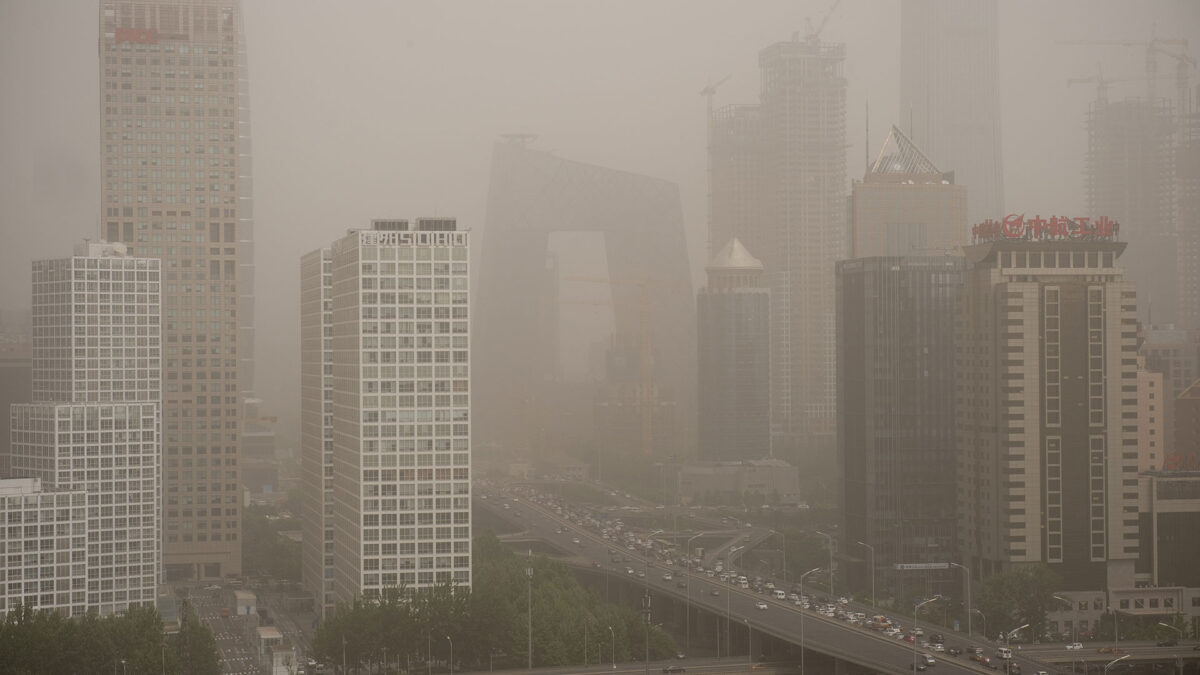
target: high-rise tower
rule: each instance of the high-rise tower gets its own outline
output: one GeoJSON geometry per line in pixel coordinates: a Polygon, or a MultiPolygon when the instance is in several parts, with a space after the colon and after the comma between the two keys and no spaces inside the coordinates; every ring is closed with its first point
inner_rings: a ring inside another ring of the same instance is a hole
{"type": "Polygon", "coordinates": [[[762,49],[759,60],[762,77],[761,102],[756,106],[733,106],[714,111],[709,148],[712,169],[710,241],[715,246],[718,238],[736,237],[762,258],[771,299],[771,367],[772,445],[776,456],[792,460],[800,456],[832,458],[835,421],[834,262],[847,256],[845,184],[845,110],[844,45],[797,37],[762,49]]]}
{"type": "Polygon", "coordinates": [[[374,220],[371,229],[353,230],[332,244],[328,257],[318,250],[304,258],[305,293],[302,331],[307,335],[303,358],[306,413],[328,399],[330,416],[319,431],[315,420],[305,432],[304,462],[311,514],[317,511],[313,500],[322,499],[326,524],[308,525],[321,536],[304,539],[309,573],[332,566],[332,603],[323,589],[322,605],[353,601],[354,597],[376,598],[388,587],[420,588],[442,583],[471,584],[471,409],[469,269],[469,232],[458,230],[454,218],[423,218],[415,220],[374,220]],[[312,340],[318,334],[330,336],[328,349],[316,347],[312,340]],[[329,365],[328,383],[313,375],[329,365]],[[328,279],[320,279],[317,270],[329,262],[328,279]],[[331,557],[324,552],[329,535],[333,537],[331,557]],[[328,310],[317,305],[327,293],[328,310]]]}
{"type": "Polygon", "coordinates": [[[127,243],[134,255],[162,260],[163,342],[164,564],[169,579],[217,578],[241,572],[240,458],[243,396],[251,388],[253,347],[253,266],[247,69],[239,0],[101,0],[99,14],[102,238],[127,243]]]}
{"type": "MultiPolygon", "coordinates": [[[[12,405],[11,476],[38,480],[46,492],[84,492],[87,509],[70,517],[83,525],[42,525],[43,569],[36,570],[39,580],[13,596],[32,607],[55,607],[73,616],[92,610],[103,615],[123,612],[134,606],[154,606],[160,574],[161,453],[159,428],[161,399],[160,260],[128,256],[124,244],[83,243],[70,258],[36,261],[33,266],[33,403],[12,405]],[[78,548],[83,555],[54,554],[54,549],[78,548]],[[77,568],[86,570],[86,585],[77,585],[69,578],[84,576],[77,568]]],[[[66,524],[68,510],[59,513],[66,524]]]]}
{"type": "Polygon", "coordinates": [[[972,223],[1003,216],[1004,190],[1001,148],[1000,101],[998,74],[998,12],[996,0],[903,0],[901,7],[901,70],[899,118],[911,137],[937,165],[955,171],[956,183],[968,189],[968,216],[972,223]]]}
{"type": "Polygon", "coordinates": [[[314,595],[319,616],[323,617],[335,607],[333,583],[334,532],[332,518],[333,500],[333,423],[332,260],[330,248],[322,248],[303,256],[300,265],[301,299],[300,341],[301,345],[301,474],[303,489],[303,506],[301,513],[303,531],[301,572],[303,585],[314,595]]]}
{"type": "Polygon", "coordinates": [[[957,434],[959,539],[963,556],[982,577],[1024,563],[1045,563],[1061,577],[1068,590],[1131,588],[1138,551],[1137,325],[1135,288],[1117,262],[1126,245],[1115,240],[1110,224],[1093,227],[1078,221],[1065,223],[1009,216],[1001,227],[984,227],[986,238],[965,248],[968,268],[956,329],[957,434]]]}
{"type": "Polygon", "coordinates": [[[698,457],[703,460],[757,460],[770,456],[769,345],[769,292],[762,284],[763,265],[746,250],[737,239],[731,239],[707,266],[708,284],[698,295],[698,457]]]}

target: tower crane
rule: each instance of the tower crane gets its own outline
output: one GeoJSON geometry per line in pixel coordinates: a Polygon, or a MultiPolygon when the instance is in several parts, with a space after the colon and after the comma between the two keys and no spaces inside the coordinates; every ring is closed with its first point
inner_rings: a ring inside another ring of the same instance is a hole
{"type": "Polygon", "coordinates": [[[819,36],[827,24],[829,20],[840,3],[840,0],[835,0],[825,14],[821,21],[820,25],[814,28],[811,17],[805,17],[805,21],[807,26],[807,31],[806,40],[814,43],[819,40],[819,36]]]}
{"type": "Polygon", "coordinates": [[[1196,67],[1196,59],[1187,54],[1188,41],[1184,39],[1175,39],[1159,38],[1152,32],[1149,41],[1121,40],[1080,40],[1062,41],[1061,44],[1074,45],[1106,45],[1130,47],[1143,47],[1146,51],[1146,67],[1147,103],[1153,105],[1157,97],[1156,81],[1158,77],[1158,67],[1157,56],[1161,54],[1177,60],[1176,74],[1177,98],[1177,118],[1182,126],[1182,120],[1187,108],[1190,70],[1196,67]],[[1166,48],[1169,46],[1180,47],[1181,51],[1177,52],[1166,48]]]}

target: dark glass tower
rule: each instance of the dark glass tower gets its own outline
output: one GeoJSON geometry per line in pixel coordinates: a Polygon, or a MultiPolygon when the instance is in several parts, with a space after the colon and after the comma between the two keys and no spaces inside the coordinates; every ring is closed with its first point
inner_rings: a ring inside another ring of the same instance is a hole
{"type": "MultiPolygon", "coordinates": [[[[873,257],[840,261],[837,266],[838,418],[840,496],[845,547],[864,562],[869,560],[863,543],[874,548],[875,569],[888,570],[895,563],[945,562],[955,559],[955,352],[954,319],[963,280],[963,258],[949,257],[873,257]]],[[[868,583],[869,567],[861,566],[861,575],[850,583],[863,589],[868,583]]]]}
{"type": "Polygon", "coordinates": [[[737,239],[731,239],[707,267],[708,285],[698,294],[698,455],[703,460],[729,460],[760,459],[770,455],[769,319],[770,293],[761,283],[763,265],[746,250],[737,239]]]}

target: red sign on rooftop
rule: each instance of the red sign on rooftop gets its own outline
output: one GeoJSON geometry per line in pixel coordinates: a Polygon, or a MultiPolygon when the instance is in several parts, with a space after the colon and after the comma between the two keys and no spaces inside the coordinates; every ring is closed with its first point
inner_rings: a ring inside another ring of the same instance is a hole
{"type": "Polygon", "coordinates": [[[131,43],[154,44],[158,42],[156,29],[128,28],[116,28],[115,35],[115,43],[127,42],[131,43]]]}
{"type": "Polygon", "coordinates": [[[1119,229],[1119,224],[1106,216],[1094,218],[1053,216],[1048,219],[1043,218],[1039,215],[1032,218],[1026,219],[1024,214],[1009,214],[1000,221],[990,219],[972,226],[972,235],[975,243],[1022,240],[1029,241],[1084,240],[1114,241],[1119,229]]]}

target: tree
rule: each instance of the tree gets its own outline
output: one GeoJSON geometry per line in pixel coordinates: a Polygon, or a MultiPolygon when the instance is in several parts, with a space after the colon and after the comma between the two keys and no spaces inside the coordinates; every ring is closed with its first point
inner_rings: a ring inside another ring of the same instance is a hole
{"type": "Polygon", "coordinates": [[[182,607],[180,629],[175,639],[175,651],[181,668],[179,672],[183,675],[220,675],[221,669],[218,652],[212,633],[199,618],[190,604],[185,601],[182,607]]]}
{"type": "Polygon", "coordinates": [[[987,626],[992,627],[997,634],[1010,631],[1025,624],[1029,625],[1030,634],[1039,640],[1045,633],[1048,612],[1061,606],[1061,602],[1052,596],[1061,589],[1061,579],[1044,564],[1019,567],[994,575],[985,580],[978,596],[977,605],[987,618],[987,626]]]}

